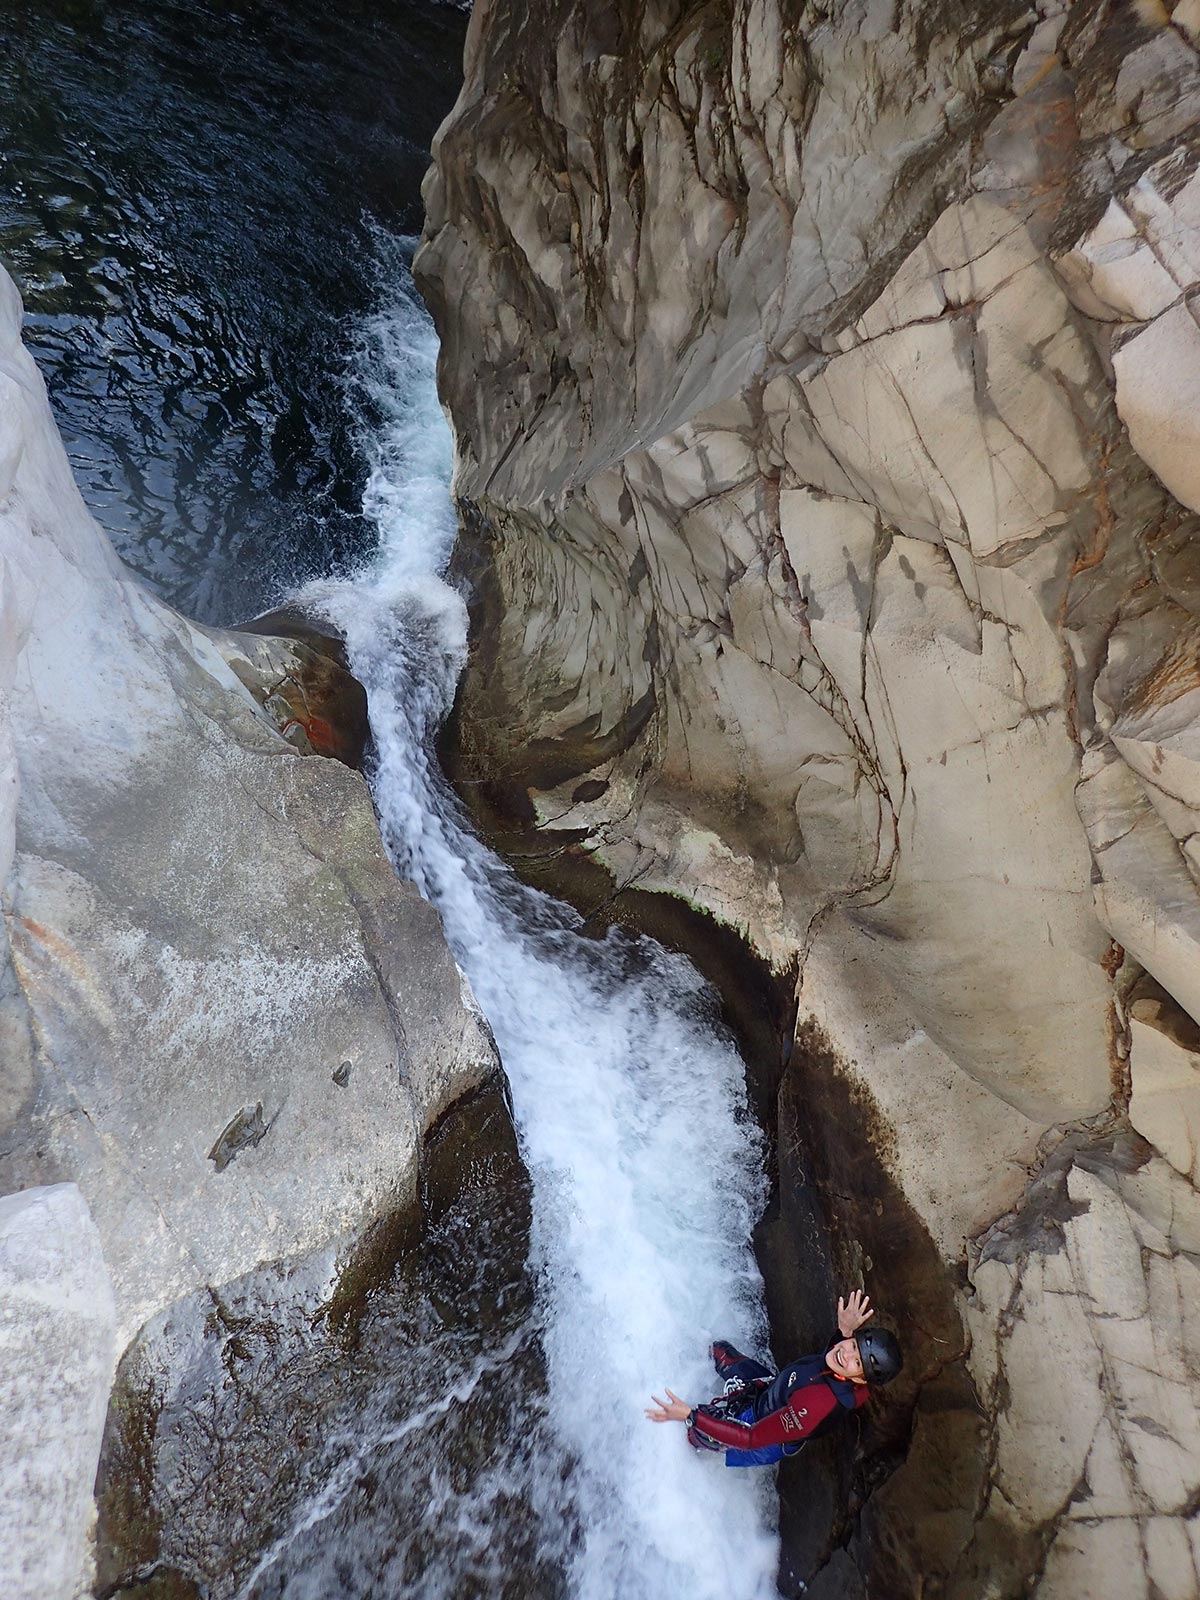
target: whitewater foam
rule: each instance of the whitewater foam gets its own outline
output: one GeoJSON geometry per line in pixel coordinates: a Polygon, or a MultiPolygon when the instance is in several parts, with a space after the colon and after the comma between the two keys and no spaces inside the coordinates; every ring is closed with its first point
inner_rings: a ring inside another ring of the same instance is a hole
{"type": "Polygon", "coordinates": [[[534,1185],[533,1249],[549,1387],[549,1443],[533,1468],[546,1548],[553,1551],[567,1521],[585,1533],[556,1551],[580,1600],[751,1599],[773,1593],[777,1550],[773,1485],[766,1473],[724,1471],[719,1457],[692,1453],[679,1426],[652,1427],[641,1415],[651,1393],[666,1384],[697,1401],[715,1388],[706,1347],[718,1335],[760,1348],[765,1338],[760,1281],[748,1239],[763,1199],[760,1142],[745,1105],[744,1068],[694,968],[655,944],[613,931],[603,940],[587,938],[574,911],[525,886],[477,840],[430,752],[431,736],[450,705],[466,649],[466,607],[442,578],[456,531],[449,490],[453,445],[435,391],[436,337],[405,270],[392,258],[389,302],[365,329],[358,369],[372,422],[363,435],[371,471],[364,505],[380,530],[378,559],[352,583],[305,591],[344,630],[353,670],[367,688],[377,757],[372,783],[385,839],[396,864],[439,909],[453,950],[494,1030],[511,1088],[520,1142],[534,1185]]]}

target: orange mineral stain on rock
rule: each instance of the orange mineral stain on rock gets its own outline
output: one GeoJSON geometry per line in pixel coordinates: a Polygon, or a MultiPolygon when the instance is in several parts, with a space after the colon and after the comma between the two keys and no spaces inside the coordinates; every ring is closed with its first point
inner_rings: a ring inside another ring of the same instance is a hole
{"type": "Polygon", "coordinates": [[[29,936],[25,944],[28,951],[30,941],[42,947],[45,953],[70,972],[81,984],[87,981],[87,967],[81,956],[63,936],[31,918],[17,915],[14,922],[29,936]]]}
{"type": "Polygon", "coordinates": [[[1143,711],[1155,706],[1165,706],[1200,687],[1200,630],[1193,627],[1181,632],[1170,647],[1141,681],[1131,696],[1126,711],[1143,711]]]}
{"type": "Polygon", "coordinates": [[[339,641],[323,634],[302,619],[280,611],[247,626],[240,631],[274,640],[279,649],[276,655],[277,671],[264,681],[262,667],[249,671],[235,663],[233,668],[270,717],[283,737],[304,753],[315,753],[360,770],[368,732],[366,693],[347,668],[339,641]]]}
{"type": "Polygon", "coordinates": [[[69,983],[105,1026],[113,1026],[112,1009],[84,955],[60,933],[29,917],[17,915],[9,918],[13,964],[22,987],[31,995],[39,994],[54,999],[69,983]]]}

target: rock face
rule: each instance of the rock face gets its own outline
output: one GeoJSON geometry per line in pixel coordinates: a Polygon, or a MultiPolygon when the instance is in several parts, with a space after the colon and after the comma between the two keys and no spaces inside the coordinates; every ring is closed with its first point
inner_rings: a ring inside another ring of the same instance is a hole
{"type": "MultiPolygon", "coordinates": [[[[579,839],[624,883],[682,894],[738,927],[782,970],[796,963],[799,1040],[791,1072],[842,1076],[958,1289],[969,1368],[986,1421],[977,1482],[937,1507],[913,1482],[920,1449],[872,1500],[862,1536],[821,1578],[887,1592],[992,1595],[1193,1594],[1199,1361],[1196,1148],[1200,980],[1200,15],[1191,3],[895,3],[591,6],[478,0],[460,100],[438,137],[417,274],[444,339],[440,383],[456,429],[458,493],[477,571],[482,632],[460,699],[461,758],[507,798],[528,793],[545,828],[579,839]],[[914,1566],[914,1520],[937,1513],[943,1533],[914,1566]]],[[[946,1355],[914,1325],[906,1336],[918,1385],[942,1370],[946,1355]]]]}
{"type": "Polygon", "coordinates": [[[225,632],[218,636],[218,644],[235,673],[275,723],[284,738],[303,753],[323,755],[361,769],[369,731],[367,696],[361,684],[350,674],[343,642],[322,633],[313,621],[294,609],[284,608],[241,625],[236,634],[225,632]]]}
{"type": "Polygon", "coordinates": [[[75,1181],[87,1199],[113,1283],[121,1349],[148,1316],[188,1293],[339,1239],[413,1196],[422,1136],[449,1104],[495,1069],[491,1039],[446,947],[437,916],[386,862],[364,779],[336,761],[303,758],[279,732],[294,708],[271,685],[297,667],[292,643],[204,632],[155,601],[119,563],[75,490],[38,374],[19,342],[20,304],[9,278],[0,275],[0,585],[2,669],[0,864],[7,943],[0,993],[5,1070],[0,1085],[0,1188],[75,1181]]]}
{"type": "Polygon", "coordinates": [[[0,1404],[3,1408],[5,1444],[0,1470],[0,1585],[10,1600],[73,1600],[81,1592],[85,1560],[84,1542],[116,1350],[115,1305],[99,1237],[78,1187],[69,1184],[33,1189],[0,1199],[0,1404]]]}
{"type": "Polygon", "coordinates": [[[97,1493],[96,1590],[100,1593],[219,1599],[250,1593],[341,1595],[499,1592],[517,1576],[525,1593],[545,1593],[544,1570],[526,1566],[514,1530],[526,1502],[513,1488],[512,1440],[535,1436],[545,1388],[536,1339],[526,1338],[534,1283],[528,1270],[529,1185],[502,1089],[496,1084],[459,1100],[427,1140],[418,1203],[401,1218],[389,1219],[343,1267],[329,1296],[331,1250],[188,1296],[148,1321],[121,1361],[113,1391],[97,1493]],[[466,1529],[482,1520],[477,1540],[466,1529]]]}

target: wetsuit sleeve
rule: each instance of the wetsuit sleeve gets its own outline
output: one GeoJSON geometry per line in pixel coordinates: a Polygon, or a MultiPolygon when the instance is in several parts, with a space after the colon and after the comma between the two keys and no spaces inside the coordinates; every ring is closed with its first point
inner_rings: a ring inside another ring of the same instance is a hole
{"type": "Polygon", "coordinates": [[[757,1450],[767,1446],[795,1443],[808,1436],[837,1407],[837,1400],[826,1383],[808,1385],[796,1393],[786,1406],[751,1424],[720,1419],[708,1415],[703,1407],[696,1408],[689,1430],[689,1439],[693,1432],[700,1437],[696,1442],[707,1448],[730,1448],[740,1451],[757,1450]]]}

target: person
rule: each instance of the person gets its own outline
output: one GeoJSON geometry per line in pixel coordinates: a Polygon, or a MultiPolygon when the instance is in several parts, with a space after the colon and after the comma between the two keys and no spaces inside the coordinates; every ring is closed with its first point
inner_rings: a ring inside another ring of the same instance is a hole
{"type": "Polygon", "coordinates": [[[725,1452],[725,1466],[736,1467],[769,1464],[798,1452],[807,1440],[833,1428],[842,1412],[852,1412],[866,1403],[870,1385],[888,1383],[901,1369],[904,1360],[897,1339],[885,1329],[865,1327],[873,1313],[865,1292],[857,1290],[838,1300],[837,1327],[822,1353],[804,1357],[775,1373],[721,1339],[710,1346],[714,1364],[725,1385],[724,1393],[709,1403],[694,1407],[667,1388],[665,1401],[656,1396],[644,1415],[653,1422],[685,1421],[694,1448],[725,1452]]]}

